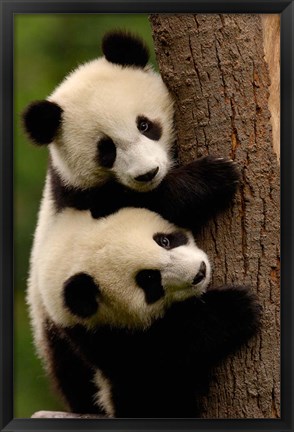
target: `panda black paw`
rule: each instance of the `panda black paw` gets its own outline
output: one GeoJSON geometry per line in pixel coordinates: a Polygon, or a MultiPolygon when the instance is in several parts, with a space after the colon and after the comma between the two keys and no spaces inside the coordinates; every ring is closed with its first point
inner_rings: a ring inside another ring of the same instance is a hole
{"type": "Polygon", "coordinates": [[[228,158],[219,157],[213,156],[204,156],[195,161],[198,165],[197,169],[200,170],[203,181],[207,181],[207,184],[215,190],[219,190],[224,192],[224,193],[236,190],[240,179],[240,172],[236,163],[232,160],[228,158]]]}
{"type": "Polygon", "coordinates": [[[194,170],[193,176],[197,177],[198,181],[199,194],[203,201],[203,213],[207,212],[207,216],[210,217],[229,207],[237,190],[240,179],[240,172],[237,164],[229,158],[223,158],[212,156],[204,156],[189,164],[189,168],[194,170]]]}
{"type": "Polygon", "coordinates": [[[204,156],[188,164],[172,168],[159,186],[157,192],[155,192],[157,205],[149,205],[150,209],[158,212],[165,218],[176,224],[190,229],[195,233],[210,219],[229,207],[233,199],[237,189],[240,177],[240,173],[236,163],[227,158],[222,158],[211,156],[204,156]]]}
{"type": "Polygon", "coordinates": [[[246,340],[248,339],[256,333],[260,326],[262,314],[262,308],[255,293],[247,286],[223,286],[211,289],[204,294],[202,298],[216,314],[221,322],[225,322],[229,325],[226,326],[233,335],[235,332],[238,338],[246,340]]]}

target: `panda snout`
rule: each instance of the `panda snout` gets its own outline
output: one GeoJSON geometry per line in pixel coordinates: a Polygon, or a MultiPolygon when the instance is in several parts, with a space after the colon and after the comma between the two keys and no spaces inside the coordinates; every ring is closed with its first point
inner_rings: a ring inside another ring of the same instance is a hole
{"type": "Polygon", "coordinates": [[[158,165],[157,167],[153,169],[142,175],[135,177],[135,180],[139,182],[148,182],[154,179],[157,174],[158,174],[159,169],[158,165]]]}
{"type": "Polygon", "coordinates": [[[206,273],[207,269],[206,265],[204,261],[202,261],[198,272],[194,278],[192,284],[195,285],[199,284],[206,276],[206,273]]]}

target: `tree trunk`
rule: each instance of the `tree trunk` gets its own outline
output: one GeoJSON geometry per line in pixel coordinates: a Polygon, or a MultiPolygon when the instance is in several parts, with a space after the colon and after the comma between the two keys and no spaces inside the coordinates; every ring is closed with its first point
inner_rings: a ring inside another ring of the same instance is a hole
{"type": "Polygon", "coordinates": [[[279,56],[279,16],[263,17],[259,15],[190,14],[186,15],[154,15],[150,17],[159,68],[163,78],[175,99],[175,118],[178,156],[180,163],[186,163],[202,155],[211,154],[230,157],[236,161],[242,173],[241,186],[231,209],[208,224],[197,239],[198,243],[209,255],[213,264],[213,284],[233,283],[250,285],[257,293],[263,308],[263,323],[261,333],[238,353],[216,369],[209,396],[204,400],[204,418],[278,418],[280,414],[280,367],[279,286],[280,265],[279,242],[279,165],[277,156],[279,145],[279,95],[269,103],[270,90],[277,91],[279,83],[277,56],[268,69],[267,59],[272,58],[274,52],[279,56]],[[269,69],[274,79],[270,87],[269,69]],[[275,138],[273,143],[273,129],[275,138]]]}

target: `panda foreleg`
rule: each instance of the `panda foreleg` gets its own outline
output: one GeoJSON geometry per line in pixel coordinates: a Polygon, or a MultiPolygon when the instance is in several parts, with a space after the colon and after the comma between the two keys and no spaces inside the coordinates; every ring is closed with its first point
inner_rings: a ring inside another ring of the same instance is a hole
{"type": "Polygon", "coordinates": [[[219,361],[228,355],[234,352],[249,340],[257,331],[260,325],[261,313],[261,307],[257,301],[256,297],[247,287],[241,286],[223,286],[216,289],[212,289],[206,292],[201,298],[202,304],[202,309],[197,320],[197,329],[198,335],[196,339],[196,347],[197,353],[202,352],[204,356],[208,361],[213,363],[219,361]]]}
{"type": "Polygon", "coordinates": [[[157,195],[156,206],[154,210],[159,212],[163,217],[181,226],[195,230],[217,213],[229,207],[236,191],[240,176],[237,166],[233,161],[225,158],[218,158],[210,156],[206,156],[198,159],[186,165],[172,169],[167,175],[155,193],[157,195]]]}
{"type": "Polygon", "coordinates": [[[210,367],[231,353],[235,351],[250,339],[258,330],[261,314],[261,308],[254,295],[247,288],[238,286],[224,286],[217,289],[212,289],[208,291],[199,298],[191,298],[183,302],[175,303],[169,310],[163,320],[154,325],[152,331],[161,336],[161,347],[165,352],[166,358],[172,358],[176,364],[185,365],[193,370],[196,364],[198,371],[206,367],[210,367]]]}

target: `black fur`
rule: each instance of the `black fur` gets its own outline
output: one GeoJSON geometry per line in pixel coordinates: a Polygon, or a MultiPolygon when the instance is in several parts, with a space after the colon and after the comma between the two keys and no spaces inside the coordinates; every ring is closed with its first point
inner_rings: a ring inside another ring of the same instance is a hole
{"type": "Polygon", "coordinates": [[[137,119],[137,126],[139,130],[143,135],[152,140],[157,141],[161,138],[162,134],[162,129],[161,124],[157,121],[152,121],[147,118],[144,116],[138,116],[137,119]]]}
{"type": "Polygon", "coordinates": [[[119,31],[115,31],[106,34],[102,41],[102,50],[104,55],[109,62],[123,66],[133,66],[137,67],[144,68],[148,62],[149,58],[149,52],[147,47],[143,40],[127,32],[119,31]]]}
{"type": "Polygon", "coordinates": [[[97,148],[98,153],[97,157],[99,165],[106,168],[112,168],[116,158],[116,147],[114,143],[111,138],[107,137],[101,139],[98,143],[97,148]]]}
{"type": "Polygon", "coordinates": [[[161,275],[159,270],[142,270],[137,273],[135,280],[138,286],[144,290],[146,302],[148,304],[154,303],[164,296],[164,290],[162,286],[161,279],[161,275]]]}
{"type": "Polygon", "coordinates": [[[103,185],[86,190],[74,188],[65,185],[55,170],[51,167],[51,185],[52,195],[57,211],[61,211],[64,207],[71,207],[81,210],[90,209],[93,218],[98,218],[106,216],[124,207],[144,207],[158,213],[164,218],[177,225],[192,229],[195,232],[212,217],[229,206],[236,191],[239,178],[239,173],[236,165],[227,159],[220,159],[210,156],[206,156],[198,159],[184,166],[172,168],[161,183],[155,190],[148,192],[137,192],[120,184],[113,178],[103,185]]]}
{"type": "Polygon", "coordinates": [[[135,178],[136,181],[144,182],[148,182],[155,178],[159,170],[159,167],[157,167],[153,169],[142,175],[140,175],[136,177],[135,178]]]}
{"type": "Polygon", "coordinates": [[[75,315],[80,317],[85,318],[89,317],[96,313],[98,309],[98,303],[97,298],[99,294],[99,288],[91,276],[85,273],[79,273],[72,276],[65,281],[63,288],[64,299],[64,303],[65,307],[69,309],[71,313],[75,315]]]}
{"type": "Polygon", "coordinates": [[[56,211],[59,212],[68,207],[74,208],[78,210],[85,210],[90,208],[91,197],[92,193],[92,189],[84,190],[76,188],[69,186],[62,182],[62,180],[56,170],[53,168],[52,163],[49,156],[49,163],[48,168],[50,173],[51,195],[55,205],[56,211]]]}
{"type": "Polygon", "coordinates": [[[47,144],[51,143],[54,139],[59,129],[61,123],[63,110],[58,104],[45,100],[41,101],[36,101],[29,105],[23,114],[23,119],[24,127],[29,136],[35,143],[40,145],[47,144]]]}
{"type": "Polygon", "coordinates": [[[202,262],[201,264],[198,272],[194,278],[192,283],[194,284],[192,285],[196,285],[198,284],[205,278],[206,274],[206,266],[205,262],[202,262]]]}
{"type": "Polygon", "coordinates": [[[49,372],[56,389],[65,399],[70,410],[75,413],[96,414],[102,413],[97,407],[93,405],[93,400],[94,396],[97,391],[97,387],[93,384],[94,370],[80,354],[76,354],[67,337],[62,333],[61,329],[48,319],[44,323],[44,331],[47,343],[47,352],[50,356],[51,369],[49,372]]]}
{"type": "Polygon", "coordinates": [[[112,397],[117,417],[197,417],[201,415],[201,397],[208,391],[210,371],[212,367],[246,343],[256,332],[260,324],[261,309],[253,295],[244,287],[221,287],[223,288],[210,290],[200,298],[194,298],[178,303],[173,304],[162,319],[158,319],[149,329],[143,331],[122,329],[105,326],[89,331],[79,325],[65,330],[70,340],[80,351],[90,364],[99,367],[112,383],[112,397]]]}
{"type": "Polygon", "coordinates": [[[188,238],[186,234],[184,232],[180,231],[176,231],[176,232],[170,234],[166,234],[158,233],[153,236],[153,238],[157,244],[164,248],[168,250],[184,245],[188,243],[188,238]]]}

